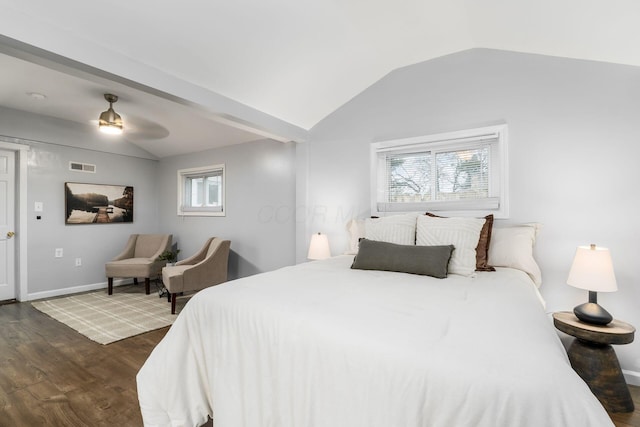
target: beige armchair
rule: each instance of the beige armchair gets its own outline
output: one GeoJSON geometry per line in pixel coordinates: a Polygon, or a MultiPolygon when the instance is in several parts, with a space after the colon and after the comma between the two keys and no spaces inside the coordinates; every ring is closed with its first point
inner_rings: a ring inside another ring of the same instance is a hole
{"type": "Polygon", "coordinates": [[[162,267],[167,264],[165,260],[157,260],[161,253],[170,248],[172,241],[172,234],[132,234],[130,237],[124,250],[111,261],[105,264],[105,270],[108,280],[108,295],[111,295],[113,291],[113,277],[126,278],[133,278],[136,285],[137,279],[141,277],[145,279],[145,291],[147,295],[150,294],[150,278],[156,278],[161,273],[162,267]]]}
{"type": "Polygon", "coordinates": [[[176,301],[176,297],[178,293],[196,291],[227,281],[228,260],[230,245],[230,241],[215,237],[209,239],[198,253],[184,260],[177,262],[175,266],[167,266],[162,269],[162,274],[163,282],[169,293],[169,298],[171,302],[171,313],[175,315],[176,301]]]}

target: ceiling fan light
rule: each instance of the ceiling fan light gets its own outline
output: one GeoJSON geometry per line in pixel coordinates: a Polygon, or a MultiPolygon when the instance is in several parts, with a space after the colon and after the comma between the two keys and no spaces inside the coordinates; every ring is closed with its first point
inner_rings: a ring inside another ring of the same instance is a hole
{"type": "Polygon", "coordinates": [[[118,100],[117,96],[110,94],[105,94],[104,97],[110,103],[109,109],[101,113],[99,119],[99,130],[104,133],[113,135],[122,134],[123,130],[123,122],[121,116],[114,111],[112,104],[118,100]]]}
{"type": "Polygon", "coordinates": [[[107,109],[109,110],[102,112],[99,119],[99,130],[104,133],[111,134],[121,134],[123,131],[123,123],[121,117],[111,108],[107,109]]]}

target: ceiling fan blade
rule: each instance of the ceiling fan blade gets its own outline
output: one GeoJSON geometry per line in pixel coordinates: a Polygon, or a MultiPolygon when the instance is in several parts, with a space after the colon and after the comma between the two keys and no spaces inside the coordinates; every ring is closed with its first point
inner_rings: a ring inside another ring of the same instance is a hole
{"type": "Polygon", "coordinates": [[[160,124],[137,116],[128,115],[123,118],[126,136],[133,140],[154,140],[166,138],[170,134],[169,130],[160,124]]]}

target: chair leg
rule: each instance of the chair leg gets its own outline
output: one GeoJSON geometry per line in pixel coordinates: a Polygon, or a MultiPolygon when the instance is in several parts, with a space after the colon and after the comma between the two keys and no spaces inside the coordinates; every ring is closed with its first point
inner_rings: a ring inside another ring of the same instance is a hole
{"type": "Polygon", "coordinates": [[[150,278],[146,277],[148,278],[145,278],[145,291],[146,295],[150,295],[150,278]]]}
{"type": "Polygon", "coordinates": [[[171,302],[172,298],[171,297],[172,294],[167,290],[167,301],[170,302],[171,302]]]}
{"type": "Polygon", "coordinates": [[[176,299],[177,294],[176,293],[172,293],[171,296],[171,314],[175,314],[176,304],[176,299]]]}
{"type": "Polygon", "coordinates": [[[112,277],[108,277],[108,295],[112,295],[113,291],[113,279],[112,277]]]}
{"type": "Polygon", "coordinates": [[[138,285],[138,279],[134,277],[133,280],[134,285],[138,285]]]}

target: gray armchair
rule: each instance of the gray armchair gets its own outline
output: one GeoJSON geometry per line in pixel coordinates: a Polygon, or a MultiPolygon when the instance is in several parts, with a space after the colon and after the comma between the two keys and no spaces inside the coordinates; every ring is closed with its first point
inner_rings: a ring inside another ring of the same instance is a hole
{"type": "Polygon", "coordinates": [[[171,313],[175,315],[176,299],[177,293],[196,291],[227,281],[228,259],[230,248],[230,241],[216,238],[209,238],[203,247],[198,253],[184,260],[178,262],[173,266],[167,266],[162,269],[162,274],[163,282],[169,293],[169,298],[171,302],[171,313]]]}
{"type": "Polygon", "coordinates": [[[108,280],[108,295],[111,295],[113,291],[113,277],[126,278],[133,278],[136,285],[137,279],[141,277],[145,279],[145,291],[147,295],[150,294],[150,278],[157,278],[167,261],[158,259],[161,253],[170,248],[172,241],[172,234],[132,234],[130,237],[124,250],[111,261],[105,264],[105,270],[108,280]]]}

